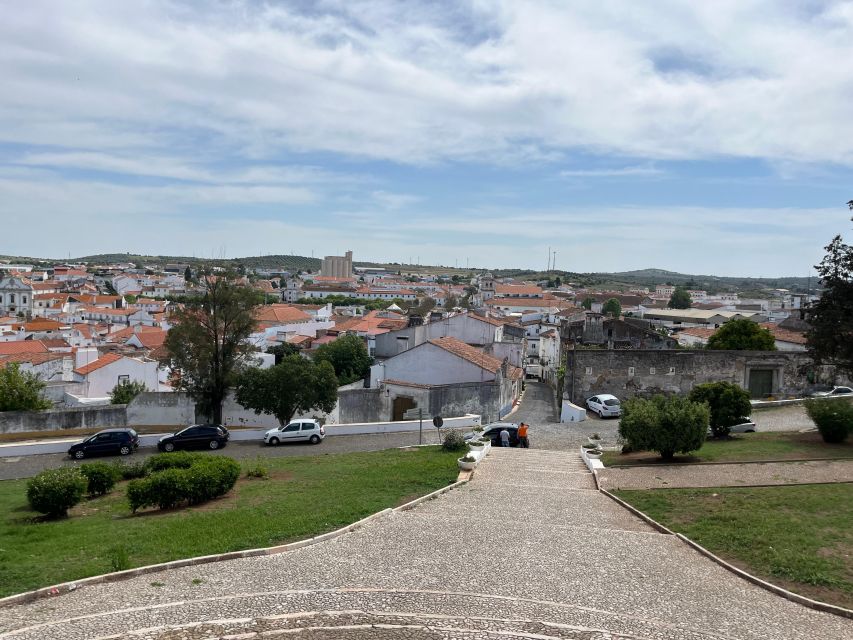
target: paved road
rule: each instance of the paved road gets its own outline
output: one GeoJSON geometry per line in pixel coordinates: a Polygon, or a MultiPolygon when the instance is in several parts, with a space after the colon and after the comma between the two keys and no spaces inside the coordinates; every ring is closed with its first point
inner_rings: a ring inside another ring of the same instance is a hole
{"type": "Polygon", "coordinates": [[[516,638],[702,640],[803,640],[853,637],[853,622],[791,603],[740,579],[704,558],[674,537],[660,534],[594,489],[593,480],[575,454],[532,450],[494,449],[481,464],[470,483],[410,510],[379,518],[347,535],[283,554],[188,567],[111,584],[95,585],[31,604],[0,609],[0,632],[18,640],[128,638],[197,640],[203,638],[425,638],[516,638]]]}
{"type": "MultiPolygon", "coordinates": [[[[261,443],[249,442],[231,442],[225,449],[207,453],[211,455],[226,455],[239,459],[253,458],[257,456],[269,457],[319,455],[378,450],[418,444],[418,432],[402,432],[402,433],[347,435],[328,437],[319,445],[311,445],[307,443],[293,443],[276,447],[265,446],[261,443]]],[[[80,464],[79,462],[71,460],[64,454],[40,455],[12,457],[0,457],[0,480],[23,478],[30,477],[45,469],[80,464]]],[[[133,461],[144,459],[157,452],[155,448],[143,448],[124,460],[133,461]]],[[[424,429],[423,444],[434,444],[438,442],[437,431],[431,427],[424,429]]],[[[121,459],[116,456],[95,459],[109,462],[121,459]]]]}

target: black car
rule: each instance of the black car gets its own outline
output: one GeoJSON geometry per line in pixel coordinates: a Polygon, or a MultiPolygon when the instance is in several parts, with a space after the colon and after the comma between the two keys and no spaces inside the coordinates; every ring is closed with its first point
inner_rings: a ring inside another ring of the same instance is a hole
{"type": "Polygon", "coordinates": [[[73,445],[68,452],[69,456],[76,459],[82,459],[86,457],[101,455],[129,455],[138,448],[139,440],[137,432],[132,428],[102,430],[79,443],[73,445]]]}
{"type": "Polygon", "coordinates": [[[190,426],[174,434],[162,437],[158,443],[158,449],[167,453],[178,449],[197,449],[202,448],[214,450],[225,446],[230,438],[230,433],[225,427],[215,424],[200,424],[190,426]]]}
{"type": "Polygon", "coordinates": [[[498,447],[502,446],[500,436],[500,432],[505,428],[509,433],[509,445],[512,447],[519,447],[518,426],[514,423],[497,423],[492,425],[487,425],[482,433],[479,434],[479,437],[484,440],[490,440],[493,446],[498,447]]]}

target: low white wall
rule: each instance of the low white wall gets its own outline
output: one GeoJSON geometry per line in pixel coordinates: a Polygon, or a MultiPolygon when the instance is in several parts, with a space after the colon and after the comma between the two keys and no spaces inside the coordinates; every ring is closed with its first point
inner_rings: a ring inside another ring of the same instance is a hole
{"type": "Polygon", "coordinates": [[[560,420],[560,422],[578,422],[586,420],[586,411],[585,409],[566,400],[563,399],[560,420]]]}

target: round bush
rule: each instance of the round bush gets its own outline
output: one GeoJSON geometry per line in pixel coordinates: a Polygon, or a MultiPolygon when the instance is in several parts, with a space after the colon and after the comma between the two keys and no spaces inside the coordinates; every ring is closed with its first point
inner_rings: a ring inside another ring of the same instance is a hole
{"type": "Polygon", "coordinates": [[[204,454],[193,452],[180,451],[176,452],[156,454],[148,458],[145,462],[145,468],[147,473],[153,473],[167,469],[176,468],[188,468],[194,463],[210,458],[204,454]]]}
{"type": "Polygon", "coordinates": [[[447,451],[458,451],[463,449],[467,446],[464,437],[460,432],[453,430],[448,430],[444,436],[442,443],[442,448],[447,451]]]}
{"type": "Polygon", "coordinates": [[[665,459],[672,459],[676,453],[687,453],[701,448],[706,436],[710,418],[710,411],[707,404],[695,402],[676,396],[665,397],[658,395],[651,399],[633,398],[623,404],[619,430],[619,435],[635,450],[645,450],[656,451],[665,459]]]}
{"type": "Polygon", "coordinates": [[[69,509],[80,502],[87,488],[87,478],[76,468],[66,467],[51,469],[42,472],[30,479],[27,484],[27,499],[32,509],[52,517],[65,517],[69,509]]]}
{"type": "MultiPolygon", "coordinates": [[[[240,474],[240,464],[231,458],[190,453],[190,457],[175,458],[181,464],[189,463],[187,467],[177,466],[163,469],[152,473],[145,478],[133,480],[128,484],[127,495],[130,506],[134,512],[141,508],[153,506],[163,509],[174,507],[184,503],[195,505],[223,495],[232,489],[240,474]]],[[[166,458],[172,458],[170,453],[166,458]]]]}
{"type": "Polygon", "coordinates": [[[130,463],[114,462],[113,466],[120,478],[124,480],[130,480],[144,477],[147,473],[144,461],[130,463]]]}
{"type": "Polygon", "coordinates": [[[845,441],[853,429],[853,403],[843,398],[835,399],[812,399],[805,402],[806,411],[817,427],[825,443],[841,443],[845,441]]]}
{"type": "Polygon", "coordinates": [[[110,492],[119,478],[121,477],[119,471],[115,466],[104,463],[99,462],[95,463],[87,463],[80,466],[80,470],[87,480],[87,493],[96,496],[104,495],[110,492]]]}

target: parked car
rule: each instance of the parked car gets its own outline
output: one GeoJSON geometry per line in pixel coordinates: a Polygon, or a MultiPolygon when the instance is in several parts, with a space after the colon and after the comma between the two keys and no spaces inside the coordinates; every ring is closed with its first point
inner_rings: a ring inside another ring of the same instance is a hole
{"type": "Polygon", "coordinates": [[[197,424],[188,427],[176,433],[160,438],[157,446],[160,451],[169,452],[178,449],[192,449],[205,448],[213,450],[226,446],[231,434],[224,426],[215,424],[197,424]]]}
{"type": "Polygon", "coordinates": [[[814,392],[812,395],[815,397],[829,397],[842,396],[853,395],[853,388],[845,386],[834,386],[831,390],[814,392]]]}
{"type": "MultiPolygon", "coordinates": [[[[749,417],[741,417],[739,423],[734,425],[730,429],[730,433],[752,433],[757,430],[756,423],[749,417]]],[[[712,431],[709,427],[708,436],[712,436],[712,431]]]]}
{"type": "Polygon", "coordinates": [[[82,441],[71,446],[68,452],[69,456],[76,459],[100,455],[129,455],[137,449],[139,444],[139,437],[135,430],[127,428],[109,429],[100,431],[82,441]]]}
{"type": "Polygon", "coordinates": [[[290,424],[269,430],[264,435],[264,440],[265,444],[274,446],[284,442],[307,441],[313,444],[319,444],[325,437],[325,429],[318,421],[301,419],[288,423],[290,424]]]}
{"type": "Polygon", "coordinates": [[[592,412],[597,414],[600,418],[609,417],[621,417],[621,404],[618,398],[610,394],[600,394],[589,398],[586,401],[587,408],[592,412]]]}
{"type": "Polygon", "coordinates": [[[509,442],[511,447],[517,447],[519,443],[518,435],[517,435],[519,424],[510,422],[497,422],[484,425],[482,432],[471,432],[464,435],[465,441],[478,437],[484,440],[490,440],[493,446],[501,447],[500,433],[505,427],[511,436],[509,442]]]}

